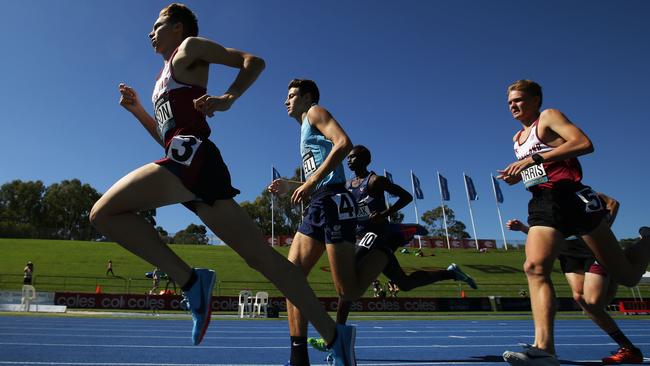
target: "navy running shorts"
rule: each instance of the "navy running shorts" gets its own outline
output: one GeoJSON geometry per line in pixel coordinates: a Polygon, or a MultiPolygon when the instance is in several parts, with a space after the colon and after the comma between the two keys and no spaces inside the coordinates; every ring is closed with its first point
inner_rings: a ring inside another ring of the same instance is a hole
{"type": "Polygon", "coordinates": [[[401,231],[401,225],[397,224],[385,223],[387,224],[371,225],[366,226],[363,231],[357,233],[360,239],[357,245],[357,262],[370,250],[380,250],[390,255],[400,247],[408,243],[410,240],[405,240],[404,236],[401,231]]]}
{"type": "Polygon", "coordinates": [[[314,239],[326,244],[335,244],[343,242],[355,243],[355,237],[357,206],[353,197],[343,184],[338,185],[327,185],[318,189],[312,194],[310,202],[304,213],[302,222],[298,229],[299,232],[314,239]]]}

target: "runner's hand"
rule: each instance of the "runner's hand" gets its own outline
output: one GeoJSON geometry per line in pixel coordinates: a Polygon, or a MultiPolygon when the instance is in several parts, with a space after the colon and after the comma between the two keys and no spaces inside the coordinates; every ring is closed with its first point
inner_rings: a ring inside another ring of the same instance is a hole
{"type": "Polygon", "coordinates": [[[194,100],[194,106],[196,110],[200,112],[209,117],[213,117],[214,113],[218,111],[220,112],[229,110],[236,98],[231,94],[225,94],[219,97],[211,96],[206,94],[199,98],[194,100]]]}
{"type": "Polygon", "coordinates": [[[268,192],[283,196],[287,194],[289,190],[289,186],[288,182],[284,179],[275,179],[267,188],[268,192]]]}
{"type": "Polygon", "coordinates": [[[512,220],[508,220],[506,224],[506,226],[509,230],[516,231],[523,231],[524,225],[520,220],[516,219],[512,220]]]}
{"type": "Polygon", "coordinates": [[[128,86],[121,82],[118,87],[120,93],[120,97],[119,104],[123,107],[128,111],[134,113],[137,109],[142,108],[137,94],[134,89],[128,86]]]}
{"type": "Polygon", "coordinates": [[[315,185],[309,180],[296,189],[292,195],[291,200],[293,204],[297,204],[302,202],[306,202],[309,198],[315,187],[315,185]]]}

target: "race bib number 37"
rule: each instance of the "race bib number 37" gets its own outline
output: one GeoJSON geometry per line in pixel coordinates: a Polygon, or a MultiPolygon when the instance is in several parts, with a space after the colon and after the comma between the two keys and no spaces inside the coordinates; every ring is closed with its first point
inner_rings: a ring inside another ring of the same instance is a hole
{"type": "Polygon", "coordinates": [[[172,160],[177,162],[188,166],[191,165],[193,159],[202,141],[196,137],[192,136],[177,135],[173,137],[169,148],[167,153],[167,157],[172,160]]]}

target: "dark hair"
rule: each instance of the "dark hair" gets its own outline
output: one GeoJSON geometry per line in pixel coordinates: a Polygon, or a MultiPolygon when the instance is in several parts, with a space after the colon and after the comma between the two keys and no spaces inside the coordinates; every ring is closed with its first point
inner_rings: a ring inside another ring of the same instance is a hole
{"type": "Polygon", "coordinates": [[[194,37],[198,35],[198,23],[196,15],[186,6],[183,4],[177,3],[173,3],[163,8],[160,12],[160,16],[165,16],[169,17],[171,24],[179,23],[179,22],[183,24],[183,35],[185,38],[190,37],[194,37]]]}
{"type": "Polygon", "coordinates": [[[370,164],[371,160],[371,152],[365,146],[361,145],[355,145],[352,149],[357,157],[358,158],[362,160],[365,164],[366,165],[370,164]]]}
{"type": "Polygon", "coordinates": [[[303,95],[309,93],[312,98],[312,102],[317,104],[319,102],[320,96],[319,90],[315,82],[311,80],[305,79],[293,79],[289,84],[288,88],[298,88],[299,95],[303,95]]]}
{"type": "Polygon", "coordinates": [[[542,94],[542,90],[541,86],[537,83],[531,80],[522,79],[515,82],[510,85],[507,90],[508,95],[513,90],[524,92],[527,96],[534,97],[536,96],[539,97],[539,104],[538,108],[541,108],[543,96],[542,94]]]}

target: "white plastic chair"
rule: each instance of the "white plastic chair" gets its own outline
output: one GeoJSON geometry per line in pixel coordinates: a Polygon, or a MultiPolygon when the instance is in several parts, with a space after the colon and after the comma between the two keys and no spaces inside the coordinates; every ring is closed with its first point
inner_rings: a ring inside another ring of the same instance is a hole
{"type": "Polygon", "coordinates": [[[27,313],[30,309],[30,303],[31,301],[36,299],[36,292],[34,287],[30,285],[24,285],[22,288],[21,309],[21,311],[26,311],[27,313]]]}
{"type": "Polygon", "coordinates": [[[253,312],[254,316],[259,317],[264,317],[265,319],[268,315],[268,292],[261,291],[256,293],[254,302],[253,307],[253,312]],[[262,311],[264,315],[262,316],[262,311]]]}
{"type": "Polygon", "coordinates": [[[249,290],[243,290],[239,292],[238,310],[239,314],[239,318],[250,317],[252,310],[252,292],[249,290]]]}

